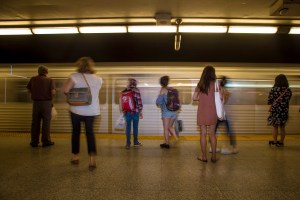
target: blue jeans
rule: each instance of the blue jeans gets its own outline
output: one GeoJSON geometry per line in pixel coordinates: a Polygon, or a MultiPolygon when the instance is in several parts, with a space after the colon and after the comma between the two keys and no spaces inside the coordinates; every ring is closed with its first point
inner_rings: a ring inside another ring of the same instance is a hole
{"type": "Polygon", "coordinates": [[[216,130],[215,130],[217,133],[217,130],[220,124],[223,123],[225,124],[227,133],[229,137],[230,141],[230,145],[235,146],[236,146],[236,140],[234,132],[233,132],[228,119],[222,121],[220,120],[218,120],[216,126],[216,130]]]}
{"type": "Polygon", "coordinates": [[[134,144],[138,144],[138,129],[139,117],[139,113],[132,113],[126,112],[125,116],[126,124],[126,135],[127,141],[126,139],[126,144],[129,145],[131,144],[131,135],[130,137],[131,129],[131,122],[133,122],[133,132],[134,140],[134,144]]]}
{"type": "Polygon", "coordinates": [[[84,122],[85,124],[85,128],[87,143],[88,151],[89,155],[93,155],[97,153],[96,148],[95,135],[94,137],[93,127],[95,116],[84,116],[80,115],[70,112],[72,125],[72,153],[74,154],[78,154],[80,149],[80,138],[81,126],[81,122],[84,122]]]}

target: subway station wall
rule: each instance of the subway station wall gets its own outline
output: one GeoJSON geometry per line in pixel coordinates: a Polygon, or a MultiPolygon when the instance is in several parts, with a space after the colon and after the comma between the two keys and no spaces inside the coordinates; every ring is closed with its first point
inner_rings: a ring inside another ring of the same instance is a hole
{"type": "Polygon", "coordinates": [[[0,36],[0,63],[56,63],[73,62],[82,56],[90,56],[97,62],[235,62],[280,63],[300,63],[300,35],[277,34],[273,35],[257,34],[182,34],[181,48],[179,52],[174,50],[174,34],[164,33],[141,33],[137,34],[127,33],[125,34],[86,34],[64,35],[41,35],[19,36],[0,36]]]}

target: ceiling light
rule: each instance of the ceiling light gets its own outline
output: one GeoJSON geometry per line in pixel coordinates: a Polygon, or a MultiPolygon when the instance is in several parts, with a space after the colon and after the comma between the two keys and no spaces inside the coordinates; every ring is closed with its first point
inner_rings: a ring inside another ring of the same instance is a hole
{"type": "Polygon", "coordinates": [[[28,28],[0,28],[0,35],[32,35],[32,33],[30,29],[28,28]]]}
{"type": "Polygon", "coordinates": [[[292,27],[290,30],[289,34],[300,34],[300,27],[292,27]]]}
{"type": "Polygon", "coordinates": [[[183,25],[179,27],[179,32],[183,32],[200,33],[226,33],[227,31],[227,27],[225,26],[188,26],[183,25]]]}
{"type": "Polygon", "coordinates": [[[127,33],[127,31],[126,26],[85,26],[83,27],[79,27],[79,32],[82,33],[127,33]]]}
{"type": "Polygon", "coordinates": [[[128,32],[132,32],[147,33],[175,33],[176,31],[176,27],[174,26],[128,26],[128,32]]]}
{"type": "Polygon", "coordinates": [[[35,34],[70,34],[79,33],[77,27],[42,27],[40,28],[32,28],[32,32],[35,34]]]}
{"type": "Polygon", "coordinates": [[[270,27],[254,26],[230,26],[228,32],[229,33],[250,33],[267,34],[272,34],[276,33],[278,28],[276,27],[270,27]]]}

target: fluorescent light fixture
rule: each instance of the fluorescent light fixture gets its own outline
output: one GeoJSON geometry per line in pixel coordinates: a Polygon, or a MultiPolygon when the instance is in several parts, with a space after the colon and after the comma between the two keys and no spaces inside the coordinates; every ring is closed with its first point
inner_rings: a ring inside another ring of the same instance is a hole
{"type": "Polygon", "coordinates": [[[198,33],[226,33],[227,31],[227,26],[202,26],[190,25],[192,26],[185,25],[181,25],[179,28],[179,32],[183,32],[198,33]]]}
{"type": "Polygon", "coordinates": [[[229,33],[250,33],[267,34],[273,34],[277,32],[278,27],[271,27],[255,26],[230,26],[228,32],[229,33]]]}
{"type": "Polygon", "coordinates": [[[35,34],[70,34],[79,33],[77,27],[41,27],[39,28],[32,28],[32,32],[35,34]]]}
{"type": "Polygon", "coordinates": [[[0,35],[32,35],[32,33],[30,29],[28,28],[0,28],[0,35]]]}
{"type": "Polygon", "coordinates": [[[289,34],[300,34],[300,27],[292,27],[290,30],[289,34]]]}
{"type": "Polygon", "coordinates": [[[128,26],[128,32],[132,32],[145,33],[175,33],[176,31],[176,26],[128,26]]]}
{"type": "Polygon", "coordinates": [[[127,31],[126,26],[85,26],[83,27],[79,27],[79,32],[82,33],[127,33],[127,31]]]}

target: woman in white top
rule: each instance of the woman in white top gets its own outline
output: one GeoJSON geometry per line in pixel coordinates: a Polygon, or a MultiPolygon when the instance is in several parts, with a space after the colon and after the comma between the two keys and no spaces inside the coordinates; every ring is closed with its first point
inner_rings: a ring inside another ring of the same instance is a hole
{"type": "Polygon", "coordinates": [[[92,97],[92,102],[90,105],[82,106],[70,106],[70,113],[72,125],[72,150],[73,156],[71,160],[72,164],[79,164],[79,154],[81,122],[85,122],[86,137],[87,139],[88,153],[90,157],[89,165],[89,169],[92,170],[96,168],[96,162],[95,157],[97,152],[96,147],[96,143],[93,129],[93,125],[95,117],[100,114],[99,97],[98,99],[100,89],[102,85],[102,78],[98,77],[95,73],[94,68],[94,62],[91,58],[87,57],[83,57],[78,60],[76,64],[78,68],[76,73],[71,74],[64,87],[64,93],[66,94],[73,88],[78,88],[87,87],[86,80],[88,83],[91,91],[92,97]],[[84,79],[85,76],[86,82],[84,79]]]}

